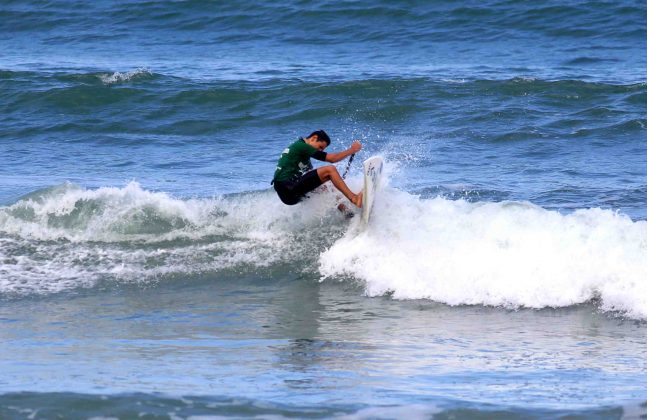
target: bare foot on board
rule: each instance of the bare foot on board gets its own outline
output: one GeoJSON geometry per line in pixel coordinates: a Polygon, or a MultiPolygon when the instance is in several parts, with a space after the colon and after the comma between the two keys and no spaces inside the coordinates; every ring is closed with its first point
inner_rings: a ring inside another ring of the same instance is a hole
{"type": "Polygon", "coordinates": [[[363,196],[363,192],[359,192],[361,193],[355,195],[354,199],[352,201],[353,204],[359,208],[363,207],[362,206],[363,196]]]}

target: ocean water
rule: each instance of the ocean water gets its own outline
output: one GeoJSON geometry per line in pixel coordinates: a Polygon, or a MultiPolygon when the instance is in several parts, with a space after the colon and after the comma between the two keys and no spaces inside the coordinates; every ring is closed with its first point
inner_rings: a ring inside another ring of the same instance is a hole
{"type": "Polygon", "coordinates": [[[643,1],[325,1],[223,2],[219,1],[5,0],[0,7],[0,418],[367,418],[510,419],[545,418],[636,418],[647,415],[647,8],[643,1]],[[358,218],[346,220],[335,209],[337,194],[322,190],[297,206],[283,206],[269,184],[280,152],[294,139],[322,127],[332,136],[331,151],[347,148],[355,138],[364,144],[346,179],[354,191],[361,189],[361,159],[382,155],[387,165],[370,226],[362,230],[358,218]]]}

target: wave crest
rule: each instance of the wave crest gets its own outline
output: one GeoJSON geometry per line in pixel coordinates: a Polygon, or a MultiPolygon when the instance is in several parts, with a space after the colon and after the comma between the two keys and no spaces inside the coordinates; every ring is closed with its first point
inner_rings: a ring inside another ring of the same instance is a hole
{"type": "Polygon", "coordinates": [[[131,81],[139,78],[143,78],[154,75],[153,74],[150,69],[142,67],[123,73],[119,72],[115,72],[109,75],[105,74],[98,75],[99,79],[105,84],[108,85],[118,83],[131,81]]]}
{"type": "Polygon", "coordinates": [[[143,190],[138,183],[132,182],[123,188],[105,187],[94,190],[87,190],[70,183],[42,190],[29,194],[11,206],[0,208],[0,232],[38,240],[58,240],[63,239],[73,242],[95,241],[108,242],[135,241],[161,241],[206,234],[196,233],[199,227],[204,225],[207,218],[218,214],[218,204],[195,200],[184,201],[172,198],[166,194],[143,190]]]}

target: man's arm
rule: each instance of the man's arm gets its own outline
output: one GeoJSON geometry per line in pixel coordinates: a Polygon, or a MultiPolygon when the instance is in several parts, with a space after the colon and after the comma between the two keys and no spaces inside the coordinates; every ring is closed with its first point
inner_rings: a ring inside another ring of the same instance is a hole
{"type": "Polygon", "coordinates": [[[356,140],[351,146],[350,148],[341,152],[333,153],[327,153],[326,157],[326,161],[331,163],[335,163],[340,161],[353,154],[358,152],[362,147],[361,143],[356,140]]]}

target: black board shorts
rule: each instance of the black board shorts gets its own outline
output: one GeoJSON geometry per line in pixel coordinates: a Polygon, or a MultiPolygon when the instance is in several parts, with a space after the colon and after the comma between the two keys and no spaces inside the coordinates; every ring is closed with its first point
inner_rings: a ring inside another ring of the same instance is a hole
{"type": "Polygon", "coordinates": [[[319,177],[316,170],[311,170],[300,177],[293,180],[283,181],[274,181],[274,188],[283,203],[289,205],[294,205],[301,201],[308,193],[320,186],[322,182],[319,177]]]}

